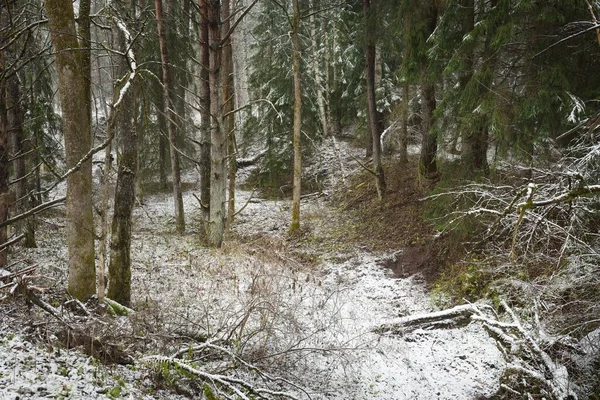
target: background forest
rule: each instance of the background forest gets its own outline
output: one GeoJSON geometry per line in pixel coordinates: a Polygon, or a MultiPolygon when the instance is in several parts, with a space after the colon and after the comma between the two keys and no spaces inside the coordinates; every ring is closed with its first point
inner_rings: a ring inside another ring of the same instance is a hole
{"type": "MultiPolygon", "coordinates": [[[[76,332],[58,309],[75,300],[86,313],[128,313],[142,307],[143,293],[135,293],[136,213],[160,194],[170,193],[168,235],[193,236],[195,247],[228,253],[233,245],[251,241],[237,230],[257,202],[285,201],[283,240],[288,247],[318,244],[317,255],[303,255],[302,265],[337,250],[330,239],[395,255],[387,267],[401,275],[420,274],[440,311],[377,322],[376,333],[398,335],[415,328],[438,329],[443,323],[459,327],[478,320],[497,344],[507,363],[495,391],[484,398],[600,398],[600,141],[600,21],[600,2],[593,0],[291,0],[154,0],[7,0],[0,4],[0,302],[8,303],[19,293],[76,332]],[[47,239],[54,228],[47,220],[64,217],[66,287],[61,287],[60,301],[40,289],[33,267],[20,256],[47,239]],[[311,206],[320,198],[338,214],[320,218],[311,206]],[[328,238],[315,236],[314,221],[329,226],[328,238]]],[[[178,357],[156,356],[153,363],[205,382],[189,388],[192,398],[299,398],[306,393],[286,379],[277,389],[256,389],[253,383],[203,374],[195,365],[178,361],[178,357]]],[[[209,349],[241,368],[256,368],[249,363],[263,359],[234,346],[233,332],[243,332],[247,317],[223,342],[212,342],[209,333],[192,352],[209,349]]],[[[259,375],[268,382],[278,381],[269,375],[259,375]]]]}

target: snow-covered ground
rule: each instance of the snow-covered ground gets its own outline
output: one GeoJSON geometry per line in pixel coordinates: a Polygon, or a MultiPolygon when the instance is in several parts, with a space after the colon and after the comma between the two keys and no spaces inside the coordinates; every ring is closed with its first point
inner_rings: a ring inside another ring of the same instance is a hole
{"type": "MultiPolygon", "coordinates": [[[[3,315],[0,338],[0,399],[45,398],[178,398],[182,396],[154,388],[149,368],[139,359],[152,354],[172,354],[196,336],[219,338],[248,360],[273,374],[283,376],[303,386],[307,393],[296,392],[298,398],[327,399],[471,399],[495,393],[505,363],[493,340],[476,323],[458,329],[430,330],[417,329],[402,336],[377,334],[372,331],[381,324],[400,316],[435,310],[420,276],[396,280],[380,265],[394,253],[373,253],[351,245],[326,255],[319,244],[328,219],[339,218],[321,197],[309,197],[303,203],[303,223],[312,240],[289,241],[287,235],[290,202],[250,198],[250,192],[239,191],[236,200],[238,209],[246,204],[220,250],[204,248],[198,236],[199,210],[192,193],[184,194],[189,234],[174,234],[171,197],[167,194],[146,196],[145,205],[134,210],[133,269],[133,304],[136,314],[121,321],[121,334],[132,338],[129,353],[137,362],[134,366],[105,365],[73,349],[60,349],[51,338],[36,341],[23,324],[28,317],[14,314],[10,299],[0,300],[0,311],[3,315]]],[[[39,248],[14,255],[37,261],[39,273],[53,277],[58,287],[65,284],[66,258],[63,235],[64,222],[57,218],[38,239],[39,248]]],[[[338,169],[352,171],[352,164],[338,169]]]]}

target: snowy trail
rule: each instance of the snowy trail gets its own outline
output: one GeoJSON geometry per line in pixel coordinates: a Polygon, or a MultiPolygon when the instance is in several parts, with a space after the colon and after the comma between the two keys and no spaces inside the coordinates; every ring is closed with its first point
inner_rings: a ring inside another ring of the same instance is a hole
{"type": "MultiPolygon", "coordinates": [[[[134,305],[160,335],[183,336],[195,334],[222,335],[226,332],[240,332],[242,354],[258,360],[271,353],[283,353],[278,357],[266,358],[262,365],[280,370],[284,376],[293,377],[307,388],[313,399],[469,399],[495,392],[504,363],[493,341],[475,323],[461,329],[439,330],[417,330],[402,337],[375,335],[372,328],[401,315],[434,310],[419,277],[395,279],[379,264],[391,254],[376,254],[357,248],[342,254],[322,254],[306,263],[301,257],[323,251],[308,244],[289,244],[285,238],[290,202],[252,199],[239,216],[222,250],[201,247],[193,228],[198,222],[197,201],[187,192],[185,202],[191,234],[175,235],[172,226],[172,200],[168,194],[149,196],[145,206],[134,211],[133,280],[134,305]],[[242,320],[244,332],[238,326],[242,320]]],[[[32,398],[65,396],[72,399],[109,398],[109,392],[119,385],[120,396],[126,398],[179,398],[165,392],[153,392],[143,368],[105,367],[72,350],[60,356],[49,353],[46,347],[29,343],[21,336],[3,334],[0,343],[0,399],[32,398]]],[[[40,241],[41,248],[32,252],[48,274],[55,274],[59,282],[64,281],[65,259],[55,234],[40,241]]],[[[303,203],[305,223],[316,239],[333,212],[322,199],[314,198],[303,203]]],[[[152,340],[144,353],[135,353],[137,358],[158,352],[169,354],[179,349],[179,344],[152,340]]],[[[249,192],[239,191],[237,199],[238,209],[248,202],[249,192]]],[[[124,320],[125,329],[134,329],[124,320]]]]}

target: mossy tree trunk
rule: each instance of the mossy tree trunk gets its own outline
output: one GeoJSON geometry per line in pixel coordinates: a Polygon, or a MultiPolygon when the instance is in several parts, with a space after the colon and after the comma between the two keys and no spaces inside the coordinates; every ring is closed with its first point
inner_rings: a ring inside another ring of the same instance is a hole
{"type": "MultiPolygon", "coordinates": [[[[68,169],[74,167],[91,148],[90,112],[87,106],[89,102],[87,96],[89,92],[86,88],[90,78],[85,76],[85,67],[76,32],[73,4],[70,0],[47,0],[45,4],[50,32],[54,47],[63,121],[63,129],[66,157],[66,165],[68,169]]],[[[67,223],[67,237],[69,260],[68,292],[79,300],[86,300],[96,292],[95,277],[94,223],[92,209],[92,164],[90,159],[82,164],[81,168],[68,176],[66,205],[67,223]]]]}
{"type": "MultiPolygon", "coordinates": [[[[135,193],[138,151],[138,133],[134,124],[134,113],[137,108],[134,97],[134,91],[129,90],[123,99],[118,120],[118,134],[120,138],[120,150],[118,162],[118,171],[114,204],[114,209],[111,232],[109,274],[109,282],[108,297],[125,306],[131,306],[131,227],[132,213],[135,201],[135,193]]],[[[127,65],[123,65],[122,70],[123,74],[128,72],[127,65]]],[[[122,48],[125,48],[125,41],[122,39],[122,48]]]]}

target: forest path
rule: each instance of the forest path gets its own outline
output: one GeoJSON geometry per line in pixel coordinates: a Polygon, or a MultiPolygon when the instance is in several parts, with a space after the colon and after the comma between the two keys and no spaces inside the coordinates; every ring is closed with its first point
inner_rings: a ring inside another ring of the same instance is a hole
{"type": "MultiPolygon", "coordinates": [[[[372,332],[373,328],[398,316],[435,310],[420,274],[398,279],[385,265],[395,264],[403,251],[372,251],[346,236],[348,230],[361,230],[360,222],[345,220],[344,212],[331,206],[323,197],[310,196],[302,201],[302,230],[293,237],[287,234],[291,204],[290,200],[266,200],[249,191],[237,190],[236,209],[243,208],[227,236],[222,249],[212,250],[199,246],[193,223],[198,223],[198,213],[188,212],[188,235],[172,234],[171,214],[172,202],[168,195],[152,196],[144,208],[136,210],[134,249],[134,303],[154,304],[164,314],[157,318],[165,330],[179,334],[239,335],[243,355],[271,370],[295,379],[309,390],[313,399],[468,399],[488,395],[496,392],[504,361],[493,340],[476,323],[459,329],[435,330],[418,329],[403,336],[382,336],[372,332]]],[[[186,210],[197,208],[197,203],[189,191],[185,196],[186,210]]]]}

